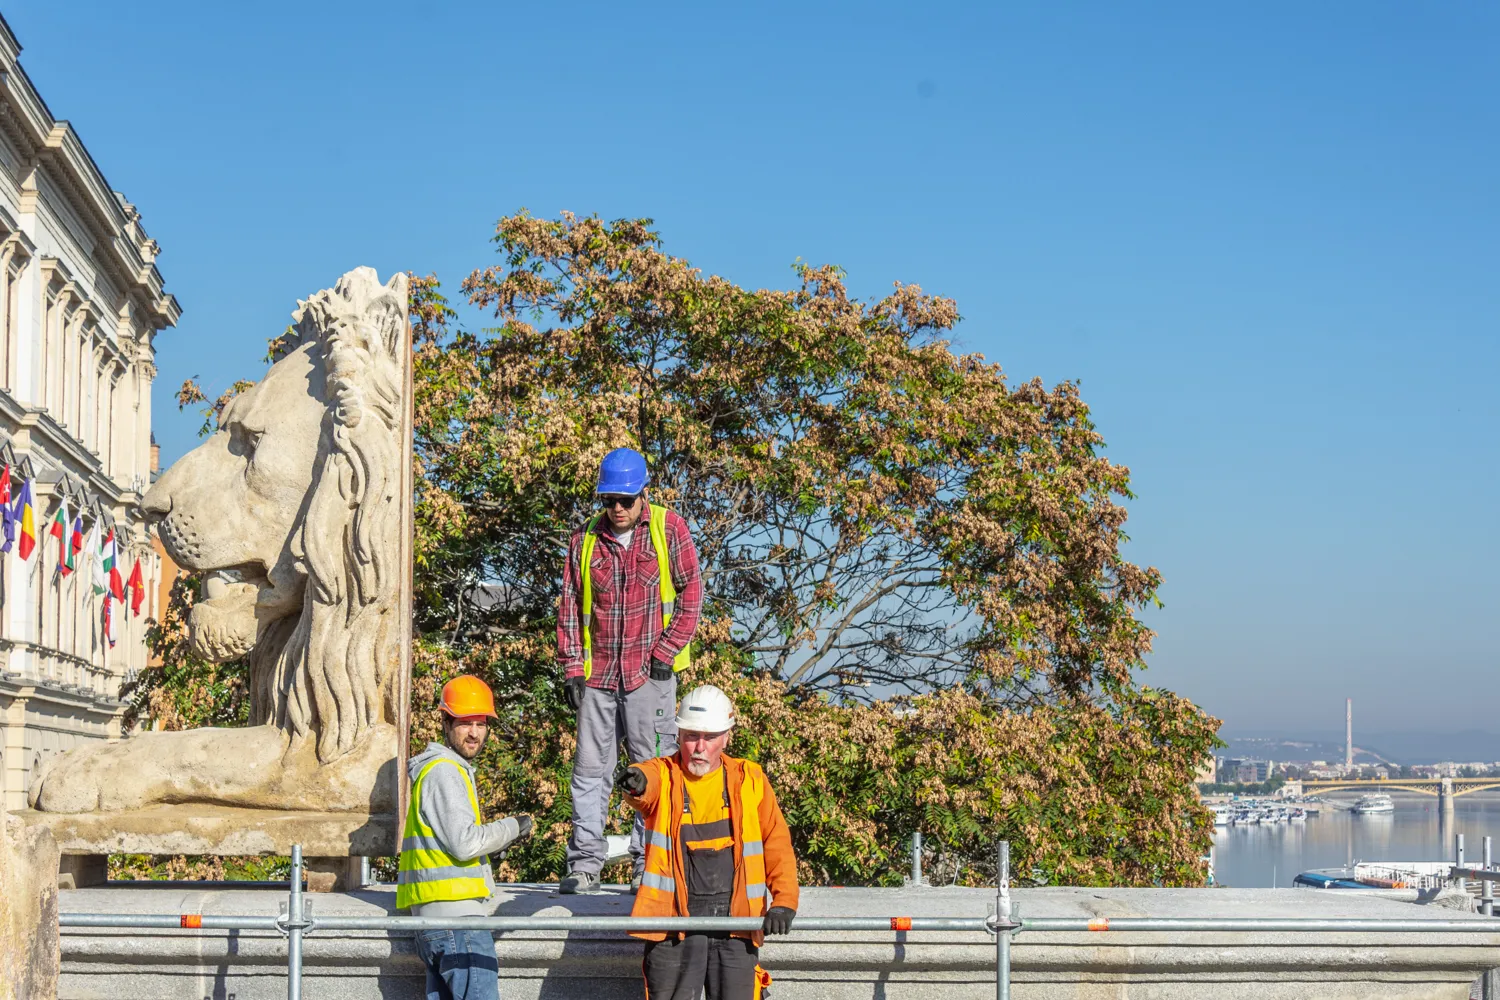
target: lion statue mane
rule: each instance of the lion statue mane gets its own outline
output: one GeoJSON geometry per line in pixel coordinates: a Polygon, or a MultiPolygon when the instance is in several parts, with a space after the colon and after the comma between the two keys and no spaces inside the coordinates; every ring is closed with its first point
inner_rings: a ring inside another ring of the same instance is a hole
{"type": "Polygon", "coordinates": [[[316,735],[318,757],[326,762],[348,753],[363,732],[382,721],[397,721],[395,669],[400,662],[399,575],[404,568],[400,549],[402,465],[411,459],[402,446],[404,372],[401,357],[407,320],[407,279],[400,273],[383,287],[372,269],[358,269],[303,303],[294,314],[296,344],[283,341],[279,351],[290,354],[305,346],[326,359],[327,445],[315,462],[301,530],[289,538],[305,572],[301,611],[257,632],[251,656],[251,724],[273,723],[298,739],[316,735]]]}

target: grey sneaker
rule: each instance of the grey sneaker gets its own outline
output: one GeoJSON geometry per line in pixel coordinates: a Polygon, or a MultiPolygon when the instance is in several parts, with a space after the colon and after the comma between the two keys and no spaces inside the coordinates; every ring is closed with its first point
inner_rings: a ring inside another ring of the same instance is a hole
{"type": "Polygon", "coordinates": [[[643,872],[638,871],[633,874],[630,884],[632,893],[638,891],[642,884],[643,872]]]}
{"type": "Polygon", "coordinates": [[[560,881],[559,890],[560,894],[585,894],[596,893],[600,891],[600,880],[597,874],[580,871],[574,871],[560,881]]]}

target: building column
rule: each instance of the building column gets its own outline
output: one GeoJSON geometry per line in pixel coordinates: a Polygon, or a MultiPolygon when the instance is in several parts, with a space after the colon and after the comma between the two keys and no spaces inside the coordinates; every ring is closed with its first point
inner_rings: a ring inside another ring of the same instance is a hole
{"type": "Polygon", "coordinates": [[[70,280],[58,292],[54,298],[50,318],[46,331],[44,362],[46,369],[44,405],[60,424],[67,420],[67,346],[69,334],[69,310],[77,300],[75,287],[70,280]]]}
{"type": "MultiPolygon", "coordinates": [[[[122,464],[121,443],[127,436],[125,429],[130,426],[128,419],[134,413],[125,413],[120,401],[125,394],[120,390],[121,381],[127,373],[127,367],[112,362],[105,375],[103,384],[107,405],[104,409],[108,425],[105,429],[102,447],[107,475],[116,482],[120,482],[133,489],[133,470],[122,464]]],[[[149,488],[149,477],[146,481],[149,488]]]]}
{"type": "Polygon", "coordinates": [[[0,378],[19,398],[23,398],[19,366],[21,357],[20,346],[22,331],[19,320],[18,295],[22,275],[30,256],[24,235],[12,232],[0,245],[0,309],[4,309],[0,321],[3,325],[3,352],[0,356],[0,378]]]}
{"type": "Polygon", "coordinates": [[[75,287],[71,286],[75,306],[62,329],[62,358],[60,408],[57,415],[79,441],[83,439],[82,405],[87,349],[84,327],[90,314],[87,301],[75,287]]]}
{"type": "Polygon", "coordinates": [[[133,434],[122,467],[122,476],[140,477],[143,482],[150,484],[151,387],[157,373],[153,352],[147,341],[143,339],[137,346],[136,376],[132,388],[133,399],[128,400],[131,420],[121,426],[129,428],[133,434]]]}

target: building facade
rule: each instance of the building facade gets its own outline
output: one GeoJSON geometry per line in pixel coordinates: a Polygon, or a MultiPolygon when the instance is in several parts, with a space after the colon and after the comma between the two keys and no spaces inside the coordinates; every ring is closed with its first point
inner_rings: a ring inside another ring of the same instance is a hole
{"type": "Polygon", "coordinates": [[[156,611],[160,563],[136,510],[150,479],[151,384],[155,376],[153,337],[177,321],[179,310],[154,263],[158,247],[144,232],[134,206],[111,188],[69,124],[54,117],[18,63],[20,47],[7,25],[0,19],[0,459],[10,465],[13,493],[29,478],[33,486],[37,549],[24,561],[17,546],[0,558],[0,801],[5,809],[23,808],[32,775],[43,759],[85,741],[120,735],[122,713],[121,685],[146,664],[145,623],[156,611]],[[127,575],[138,560],[147,586],[139,618],[115,603],[115,644],[104,632],[103,601],[94,591],[87,564],[64,576],[58,568],[58,542],[47,534],[53,514],[65,500],[71,517],[115,531],[118,567],[127,575]]]}

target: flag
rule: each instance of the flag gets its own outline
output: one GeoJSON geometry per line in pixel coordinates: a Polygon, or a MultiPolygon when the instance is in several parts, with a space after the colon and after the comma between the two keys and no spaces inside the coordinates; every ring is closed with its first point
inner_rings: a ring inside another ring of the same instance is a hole
{"type": "Polygon", "coordinates": [[[117,564],[117,549],[114,528],[110,527],[104,543],[104,568],[108,576],[108,588],[115,601],[124,601],[123,580],[117,564]]]}
{"type": "Polygon", "coordinates": [[[33,504],[32,479],[23,481],[20,492],[14,503],[12,517],[18,522],[20,538],[18,552],[23,561],[29,558],[36,545],[35,514],[33,504]]]}
{"type": "Polygon", "coordinates": [[[69,550],[68,564],[70,568],[77,569],[77,558],[81,552],[84,543],[81,510],[75,517],[72,527],[69,543],[69,550]]]}
{"type": "Polygon", "coordinates": [[[93,594],[97,596],[106,593],[108,588],[107,574],[103,565],[103,554],[104,545],[101,533],[101,521],[96,518],[90,532],[85,548],[91,560],[93,594]]]}
{"type": "Polygon", "coordinates": [[[68,553],[70,529],[66,498],[62,497],[52,523],[49,535],[58,540],[58,571],[64,577],[70,575],[73,569],[68,553]]]}
{"type": "Polygon", "coordinates": [[[144,597],[144,587],[143,576],[140,561],[137,556],[127,584],[131,592],[130,603],[133,616],[139,618],[140,610],[144,597]]]}
{"type": "Polygon", "coordinates": [[[11,501],[11,492],[10,469],[9,465],[4,465],[0,473],[0,533],[3,533],[3,541],[0,541],[0,553],[6,553],[10,552],[15,540],[17,524],[13,516],[11,501]]]}
{"type": "Polygon", "coordinates": [[[110,647],[114,647],[116,643],[117,631],[112,607],[114,602],[111,595],[106,594],[104,601],[103,617],[105,634],[110,647]]]}

